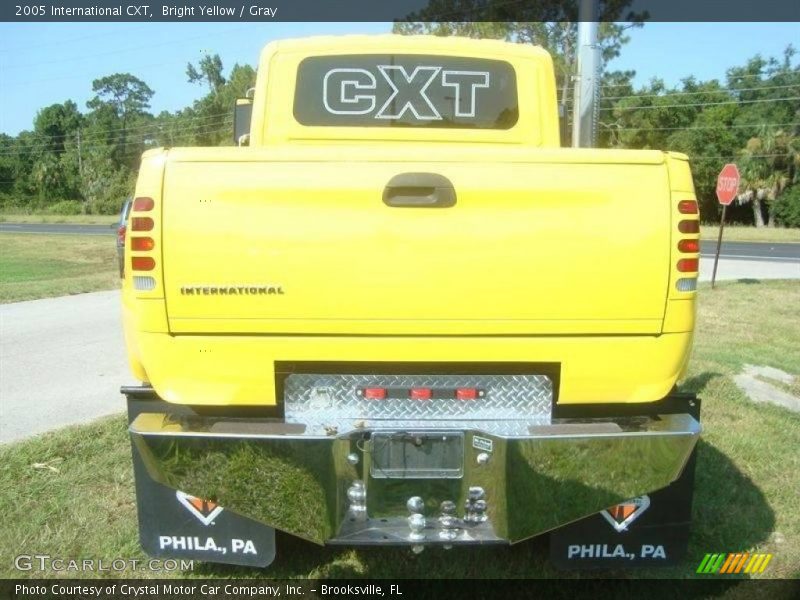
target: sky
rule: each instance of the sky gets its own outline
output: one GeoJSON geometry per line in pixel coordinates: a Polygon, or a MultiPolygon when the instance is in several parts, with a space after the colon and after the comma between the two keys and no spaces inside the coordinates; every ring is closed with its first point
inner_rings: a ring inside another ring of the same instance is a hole
{"type": "MultiPolygon", "coordinates": [[[[261,48],[270,40],[315,35],[389,32],[390,23],[276,23],[0,23],[0,132],[12,135],[31,128],[38,108],[72,99],[83,112],[92,95],[91,80],[114,73],[127,71],[145,81],[156,92],[150,105],[154,113],[181,109],[206,93],[205,87],[187,82],[185,72],[187,62],[198,62],[205,53],[219,53],[227,72],[235,63],[255,65],[261,48]]],[[[647,23],[644,27],[630,32],[631,41],[607,68],[636,71],[636,84],[641,85],[658,76],[669,85],[677,84],[683,77],[694,75],[697,79],[724,78],[726,69],[741,64],[754,55],[779,56],[790,42],[800,47],[800,23],[647,23]]]]}

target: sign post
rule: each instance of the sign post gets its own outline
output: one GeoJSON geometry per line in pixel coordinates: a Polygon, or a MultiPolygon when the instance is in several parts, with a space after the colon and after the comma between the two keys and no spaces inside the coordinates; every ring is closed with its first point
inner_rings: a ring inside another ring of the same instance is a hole
{"type": "Polygon", "coordinates": [[[712,276],[712,289],[714,289],[717,269],[721,246],[726,213],[726,209],[737,195],[740,179],[740,175],[736,164],[729,163],[723,167],[718,176],[716,189],[716,193],[719,203],[723,206],[722,210],[720,226],[712,276]]]}

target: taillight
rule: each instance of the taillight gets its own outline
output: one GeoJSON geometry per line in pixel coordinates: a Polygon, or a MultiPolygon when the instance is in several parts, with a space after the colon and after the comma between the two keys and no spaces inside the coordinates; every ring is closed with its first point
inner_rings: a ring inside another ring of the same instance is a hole
{"type": "Polygon", "coordinates": [[[385,388],[379,387],[367,387],[363,391],[364,398],[372,400],[381,400],[386,398],[387,393],[385,388]]]}
{"type": "Polygon", "coordinates": [[[683,220],[678,223],[678,230],[682,233],[688,234],[692,234],[699,233],[699,220],[683,220]]]}
{"type": "Polygon", "coordinates": [[[154,226],[154,222],[152,218],[148,217],[131,217],[131,231],[151,231],[154,226]]]}
{"type": "Polygon", "coordinates": [[[683,239],[678,242],[678,251],[686,253],[695,253],[699,252],[700,248],[700,244],[699,240],[695,239],[683,239]]]}
{"type": "Polygon", "coordinates": [[[117,233],[117,245],[124,248],[126,236],[126,225],[125,224],[118,226],[117,233]]]}
{"type": "Polygon", "coordinates": [[[136,256],[131,258],[131,264],[132,270],[137,271],[152,271],[155,267],[155,262],[153,258],[146,256],[136,256]]]}
{"type": "Polygon", "coordinates": [[[699,262],[697,258],[684,258],[677,261],[677,267],[678,271],[683,272],[697,272],[699,262]]]}
{"type": "Polygon", "coordinates": [[[154,249],[154,240],[149,237],[132,237],[131,242],[131,249],[135,251],[149,251],[154,249]]]}
{"type": "Polygon", "coordinates": [[[149,197],[137,197],[133,202],[132,211],[149,211],[153,209],[154,205],[154,200],[149,197]]]}
{"type": "Polygon", "coordinates": [[[475,388],[458,388],[456,391],[456,398],[459,400],[475,400],[478,396],[478,390],[475,388]]]}
{"type": "Polygon", "coordinates": [[[694,200],[683,200],[678,203],[678,209],[680,213],[685,214],[698,214],[698,203],[694,200]]]}
{"type": "Polygon", "coordinates": [[[409,393],[409,398],[416,400],[430,400],[432,397],[432,390],[429,388],[412,388],[409,393]]]}

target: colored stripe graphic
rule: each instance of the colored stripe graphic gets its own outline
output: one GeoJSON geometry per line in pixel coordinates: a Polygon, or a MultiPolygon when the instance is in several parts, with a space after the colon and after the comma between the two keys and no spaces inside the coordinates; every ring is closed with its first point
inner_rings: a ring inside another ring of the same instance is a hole
{"type": "Polygon", "coordinates": [[[695,572],[705,574],[727,574],[750,573],[761,573],[765,570],[773,555],[768,553],[758,553],[741,552],[728,554],[716,553],[712,553],[706,554],[695,572]]]}

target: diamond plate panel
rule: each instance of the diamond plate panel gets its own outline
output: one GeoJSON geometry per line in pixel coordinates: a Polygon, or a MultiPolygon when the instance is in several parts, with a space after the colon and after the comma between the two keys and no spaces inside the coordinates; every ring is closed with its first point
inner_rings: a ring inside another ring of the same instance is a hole
{"type": "Polygon", "coordinates": [[[552,380],[544,375],[372,375],[350,374],[290,374],[284,382],[285,417],[287,422],[304,424],[311,430],[329,430],[334,427],[339,434],[358,427],[411,429],[450,428],[468,428],[514,435],[525,435],[529,426],[549,423],[553,396],[552,380]],[[458,387],[475,387],[484,391],[484,396],[474,400],[459,400],[454,398],[423,400],[401,399],[367,400],[357,392],[365,387],[404,388],[421,387],[454,389],[458,387]]]}

